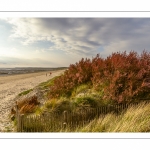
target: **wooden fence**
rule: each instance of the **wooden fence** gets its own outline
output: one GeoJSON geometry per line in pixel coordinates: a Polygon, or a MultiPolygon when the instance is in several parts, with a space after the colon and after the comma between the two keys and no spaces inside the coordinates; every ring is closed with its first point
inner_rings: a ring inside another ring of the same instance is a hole
{"type": "Polygon", "coordinates": [[[82,127],[87,124],[94,119],[99,117],[101,116],[102,117],[107,114],[110,113],[114,113],[118,115],[122,112],[126,110],[129,106],[137,105],[140,103],[134,103],[130,104],[122,104],[112,105],[95,108],[89,108],[81,109],[77,111],[71,111],[73,112],[67,111],[62,112],[64,113],[56,112],[50,113],[46,113],[42,115],[27,115],[19,114],[17,110],[17,117],[16,115],[17,121],[17,132],[63,132],[67,131],[72,132],[78,127],[82,127]]]}

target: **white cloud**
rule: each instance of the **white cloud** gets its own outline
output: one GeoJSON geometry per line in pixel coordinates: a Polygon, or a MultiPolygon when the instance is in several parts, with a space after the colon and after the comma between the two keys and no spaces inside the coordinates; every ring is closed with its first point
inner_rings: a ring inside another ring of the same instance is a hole
{"type": "Polygon", "coordinates": [[[37,54],[45,53],[47,50],[45,49],[36,49],[35,52],[37,54]]]}
{"type": "Polygon", "coordinates": [[[94,49],[94,47],[96,46],[92,45],[86,41],[84,41],[85,35],[86,30],[87,30],[86,26],[78,26],[78,25],[76,21],[77,26],[74,27],[74,25],[70,23],[68,24],[69,29],[66,28],[65,25],[66,22],[64,20],[64,25],[62,25],[59,23],[59,19],[52,20],[52,21],[56,22],[51,25],[51,18],[50,20],[46,22],[46,19],[41,21],[40,19],[27,18],[15,19],[12,18],[7,20],[9,23],[13,25],[13,29],[12,33],[10,37],[13,38],[22,38],[22,42],[20,42],[24,45],[28,45],[38,41],[49,41],[55,44],[54,45],[54,46],[49,49],[53,50],[57,50],[57,49],[65,51],[79,51],[84,52],[86,47],[87,50],[85,51],[88,51],[88,49],[94,49]],[[65,27],[65,29],[62,28],[65,27]],[[58,25],[57,23],[58,21],[58,25]]]}
{"type": "Polygon", "coordinates": [[[126,41],[120,41],[116,42],[111,42],[107,45],[105,46],[103,52],[102,50],[101,55],[105,57],[109,55],[114,52],[117,52],[128,51],[128,42],[126,41]]]}
{"type": "Polygon", "coordinates": [[[21,59],[22,55],[16,48],[13,47],[11,48],[4,47],[0,47],[0,56],[3,57],[1,56],[12,57],[20,57],[21,59]]]}

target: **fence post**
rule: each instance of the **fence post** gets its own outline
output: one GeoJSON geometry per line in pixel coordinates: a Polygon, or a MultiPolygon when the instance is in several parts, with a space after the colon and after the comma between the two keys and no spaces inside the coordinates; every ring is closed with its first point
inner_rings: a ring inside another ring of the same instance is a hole
{"type": "Polygon", "coordinates": [[[64,121],[63,124],[63,128],[66,129],[67,123],[67,111],[64,111],[63,113],[63,117],[64,121]]]}
{"type": "Polygon", "coordinates": [[[17,132],[20,132],[20,117],[18,105],[18,102],[16,100],[16,115],[17,127],[17,132]]]}
{"type": "Polygon", "coordinates": [[[24,114],[21,115],[19,112],[18,102],[16,100],[16,114],[17,128],[17,132],[22,132],[22,127],[24,114]]]}
{"type": "Polygon", "coordinates": [[[20,132],[23,132],[23,125],[24,119],[23,121],[24,117],[24,114],[21,114],[20,117],[20,132]]]}

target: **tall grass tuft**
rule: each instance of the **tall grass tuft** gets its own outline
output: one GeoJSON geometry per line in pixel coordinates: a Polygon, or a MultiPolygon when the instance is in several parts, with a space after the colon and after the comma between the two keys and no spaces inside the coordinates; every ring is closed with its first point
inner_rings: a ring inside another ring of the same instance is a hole
{"type": "Polygon", "coordinates": [[[150,104],[146,104],[143,102],[136,106],[132,106],[127,109],[127,111],[118,116],[114,114],[109,114],[94,120],[84,127],[76,130],[76,132],[150,132],[150,104]]]}

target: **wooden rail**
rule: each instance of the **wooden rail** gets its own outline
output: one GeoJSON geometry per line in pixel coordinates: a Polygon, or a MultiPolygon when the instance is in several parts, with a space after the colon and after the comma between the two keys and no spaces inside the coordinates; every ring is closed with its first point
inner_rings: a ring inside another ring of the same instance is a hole
{"type": "MultiPolygon", "coordinates": [[[[60,131],[64,132],[69,130],[70,132],[74,131],[77,127],[82,127],[87,124],[94,119],[99,117],[101,116],[102,117],[109,113],[114,113],[118,115],[120,114],[128,108],[128,107],[137,105],[140,103],[133,103],[129,104],[122,104],[112,105],[95,108],[87,108],[76,111],[65,111],[62,113],[58,112],[48,113],[41,115],[31,115],[33,114],[27,115],[19,114],[18,107],[17,103],[16,106],[17,111],[16,113],[17,125],[17,132],[60,132],[60,131]]],[[[149,101],[145,102],[147,103],[148,102],[149,104],[149,101]]]]}

